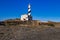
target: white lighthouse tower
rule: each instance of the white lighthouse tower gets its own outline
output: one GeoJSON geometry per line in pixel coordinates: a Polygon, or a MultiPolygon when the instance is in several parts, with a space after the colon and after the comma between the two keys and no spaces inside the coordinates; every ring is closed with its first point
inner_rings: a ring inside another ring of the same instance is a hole
{"type": "Polygon", "coordinates": [[[23,21],[27,21],[32,20],[31,11],[31,6],[32,5],[28,4],[28,13],[23,15],[21,15],[21,20],[23,21]]]}
{"type": "Polygon", "coordinates": [[[32,20],[31,11],[31,5],[29,3],[28,8],[28,20],[32,20]]]}
{"type": "Polygon", "coordinates": [[[28,8],[28,15],[31,15],[31,5],[29,3],[28,8]]]}

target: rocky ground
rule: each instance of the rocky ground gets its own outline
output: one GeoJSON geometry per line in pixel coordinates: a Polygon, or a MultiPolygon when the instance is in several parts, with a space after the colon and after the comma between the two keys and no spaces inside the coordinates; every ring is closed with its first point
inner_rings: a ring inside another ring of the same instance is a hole
{"type": "Polygon", "coordinates": [[[45,27],[41,26],[35,27],[30,27],[26,26],[28,27],[18,26],[0,26],[0,40],[60,40],[60,28],[50,27],[45,27]]]}

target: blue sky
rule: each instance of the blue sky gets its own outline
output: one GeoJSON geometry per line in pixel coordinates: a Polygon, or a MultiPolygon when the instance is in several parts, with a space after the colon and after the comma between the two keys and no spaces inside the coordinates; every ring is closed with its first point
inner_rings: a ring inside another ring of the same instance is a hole
{"type": "Polygon", "coordinates": [[[27,7],[30,2],[31,5],[31,10],[32,8],[31,12],[32,11],[31,13],[33,17],[33,19],[37,20],[46,21],[51,20],[49,21],[54,21],[58,22],[59,21],[60,23],[60,0],[0,0],[0,20],[12,19],[19,18],[21,18],[19,17],[23,14],[26,14],[28,11],[27,12],[28,8],[27,7]]]}

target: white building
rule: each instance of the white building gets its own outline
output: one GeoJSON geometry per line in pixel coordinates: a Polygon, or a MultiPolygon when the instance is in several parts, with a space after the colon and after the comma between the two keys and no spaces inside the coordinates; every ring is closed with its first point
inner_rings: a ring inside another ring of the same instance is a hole
{"type": "Polygon", "coordinates": [[[21,20],[23,21],[28,20],[28,15],[26,14],[22,15],[21,16],[21,20]]]}
{"type": "Polygon", "coordinates": [[[31,7],[29,3],[28,8],[28,14],[21,15],[21,21],[25,21],[32,20],[31,11],[31,7]]]}

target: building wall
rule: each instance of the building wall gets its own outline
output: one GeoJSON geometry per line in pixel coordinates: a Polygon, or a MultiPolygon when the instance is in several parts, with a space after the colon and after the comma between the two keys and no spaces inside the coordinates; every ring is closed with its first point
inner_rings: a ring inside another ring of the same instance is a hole
{"type": "Polygon", "coordinates": [[[21,15],[21,20],[23,21],[32,20],[32,16],[31,15],[23,14],[25,15],[21,15]]]}
{"type": "Polygon", "coordinates": [[[26,15],[21,15],[21,20],[23,21],[28,20],[28,15],[24,14],[26,15]]]}

